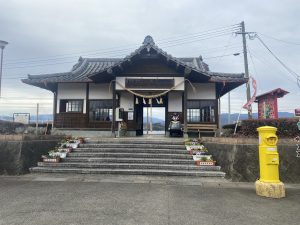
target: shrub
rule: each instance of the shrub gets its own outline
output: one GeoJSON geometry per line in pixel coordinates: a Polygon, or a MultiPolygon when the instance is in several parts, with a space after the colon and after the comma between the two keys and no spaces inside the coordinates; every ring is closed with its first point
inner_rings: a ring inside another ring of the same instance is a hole
{"type": "Polygon", "coordinates": [[[258,133],[256,129],[259,127],[264,126],[272,126],[278,128],[277,133],[276,133],[278,137],[293,138],[300,134],[299,129],[298,131],[297,122],[300,120],[296,118],[281,118],[277,119],[259,119],[243,120],[241,124],[241,128],[239,132],[238,131],[238,135],[250,137],[258,137],[258,133]]]}

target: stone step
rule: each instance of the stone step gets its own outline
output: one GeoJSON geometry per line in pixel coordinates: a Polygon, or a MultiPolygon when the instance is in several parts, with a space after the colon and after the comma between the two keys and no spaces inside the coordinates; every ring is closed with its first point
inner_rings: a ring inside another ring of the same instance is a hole
{"type": "Polygon", "coordinates": [[[166,149],[185,149],[185,146],[182,144],[163,144],[165,143],[158,144],[154,144],[148,143],[144,144],[134,143],[110,143],[92,144],[87,143],[85,144],[79,144],[80,148],[131,148],[156,149],[161,149],[159,148],[166,149]]]}
{"type": "Polygon", "coordinates": [[[148,175],[171,176],[186,176],[209,177],[224,177],[225,173],[224,172],[216,171],[205,171],[197,170],[199,171],[191,170],[166,170],[144,169],[113,169],[85,168],[65,168],[43,167],[35,167],[30,169],[31,172],[36,173],[65,173],[88,174],[104,174],[137,175],[148,175]]]}
{"type": "Polygon", "coordinates": [[[156,158],[175,159],[193,159],[192,155],[187,154],[167,154],[159,153],[161,154],[151,153],[131,153],[115,152],[111,153],[107,152],[73,152],[68,154],[68,157],[112,157],[119,158],[117,157],[125,158],[123,157],[130,158],[156,158]]]}
{"type": "Polygon", "coordinates": [[[83,152],[107,152],[114,153],[112,152],[125,153],[156,153],[161,154],[159,153],[166,154],[185,154],[189,153],[185,150],[179,149],[153,149],[135,148],[112,148],[109,147],[105,148],[77,148],[72,151],[76,153],[83,152]]]}
{"type": "Polygon", "coordinates": [[[155,164],[179,164],[194,165],[194,161],[190,159],[173,159],[153,158],[125,158],[105,157],[104,158],[98,157],[74,157],[68,158],[68,157],[64,159],[61,161],[66,162],[82,162],[86,163],[90,162],[97,163],[141,163],[146,164],[144,163],[155,164]]]}
{"type": "Polygon", "coordinates": [[[98,140],[88,139],[86,140],[87,144],[92,144],[107,143],[111,143],[128,144],[132,143],[137,144],[150,144],[148,143],[155,144],[170,144],[170,145],[174,144],[183,145],[184,143],[184,139],[180,138],[179,139],[175,138],[167,139],[140,139],[136,138],[132,139],[128,138],[117,138],[115,139],[111,138],[107,139],[103,138],[98,140]]]}
{"type": "Polygon", "coordinates": [[[218,166],[198,166],[194,165],[176,164],[155,164],[133,163],[95,163],[75,162],[71,162],[51,163],[39,162],[38,165],[40,167],[46,167],[65,168],[63,167],[70,168],[100,168],[121,169],[147,169],[168,170],[193,170],[212,171],[220,171],[220,167],[218,166]]]}

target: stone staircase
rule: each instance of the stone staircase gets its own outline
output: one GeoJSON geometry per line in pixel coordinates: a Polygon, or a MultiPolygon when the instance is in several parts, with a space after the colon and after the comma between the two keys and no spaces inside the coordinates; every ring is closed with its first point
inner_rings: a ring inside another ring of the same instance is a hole
{"type": "Polygon", "coordinates": [[[221,172],[219,166],[196,166],[191,155],[186,151],[182,139],[164,139],[160,140],[154,139],[127,139],[105,139],[94,141],[89,141],[88,143],[82,144],[59,163],[51,163],[39,162],[37,167],[31,168],[30,171],[34,173],[65,173],[88,174],[108,174],[141,175],[179,176],[215,177],[224,177],[225,173],[221,172]]]}

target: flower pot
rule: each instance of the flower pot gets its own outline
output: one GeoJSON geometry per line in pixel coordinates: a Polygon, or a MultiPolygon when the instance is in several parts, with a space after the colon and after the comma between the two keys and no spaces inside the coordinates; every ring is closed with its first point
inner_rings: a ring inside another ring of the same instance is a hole
{"type": "Polygon", "coordinates": [[[121,129],[119,132],[119,136],[122,137],[126,136],[127,130],[125,130],[121,129]]]}
{"type": "Polygon", "coordinates": [[[61,162],[60,161],[60,157],[55,157],[57,158],[43,158],[43,162],[57,163],[61,162]]]}
{"type": "Polygon", "coordinates": [[[195,164],[198,166],[215,166],[216,161],[202,161],[198,160],[194,162],[196,163],[195,164]]]}

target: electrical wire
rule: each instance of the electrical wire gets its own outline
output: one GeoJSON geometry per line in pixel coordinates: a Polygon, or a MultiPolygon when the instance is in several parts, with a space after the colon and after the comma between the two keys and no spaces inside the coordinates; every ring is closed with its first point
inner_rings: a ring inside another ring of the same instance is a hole
{"type": "MultiPolygon", "coordinates": [[[[125,49],[108,48],[100,50],[101,51],[92,51],[82,52],[67,54],[56,55],[56,57],[54,58],[48,58],[44,59],[36,58],[23,59],[15,60],[6,60],[9,61],[3,65],[10,65],[14,64],[38,62],[48,61],[60,59],[68,59],[71,57],[59,57],[61,56],[72,55],[76,54],[77,55],[83,55],[81,54],[90,55],[100,54],[102,55],[108,53],[112,53],[126,51],[128,51],[132,48],[128,48],[128,44],[125,49]],[[33,59],[39,59],[37,60],[31,60],[33,59]]],[[[205,32],[193,34],[182,36],[186,38],[178,38],[176,39],[172,38],[164,39],[164,41],[158,42],[159,44],[163,46],[165,45],[177,43],[181,43],[182,41],[186,41],[192,38],[193,39],[197,38],[210,37],[216,35],[218,35],[231,30],[233,32],[237,29],[236,25],[233,25],[233,27],[227,27],[209,30],[205,32]]],[[[138,46],[136,45],[131,45],[134,46],[138,46]]]]}
{"type": "Polygon", "coordinates": [[[295,72],[291,69],[282,61],[277,57],[263,41],[260,37],[259,35],[256,35],[257,38],[261,43],[269,52],[289,73],[295,77],[297,81],[297,85],[299,88],[300,90],[300,75],[295,72]]]}
{"type": "MultiPolygon", "coordinates": [[[[268,60],[264,57],[260,55],[258,56],[254,50],[252,49],[251,55],[259,61],[262,65],[267,65],[265,64],[269,65],[269,68],[277,68],[278,72],[282,73],[280,74],[284,73],[283,71],[278,68],[280,67],[278,67],[273,63],[268,60]]],[[[293,77],[287,76],[286,75],[286,79],[292,83],[293,84],[295,84],[295,81],[291,79],[293,79],[293,77]]],[[[277,76],[281,79],[283,79],[283,77],[277,75],[279,74],[277,73],[273,73],[277,76]]]]}
{"type": "Polygon", "coordinates": [[[287,41],[273,37],[265,34],[259,33],[259,34],[268,38],[271,39],[281,42],[292,45],[300,45],[300,43],[298,43],[287,41]]]}

